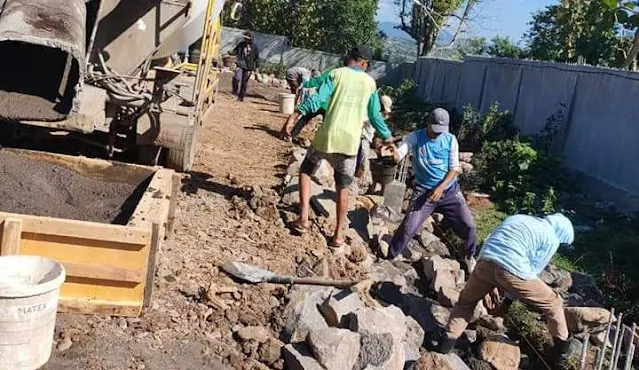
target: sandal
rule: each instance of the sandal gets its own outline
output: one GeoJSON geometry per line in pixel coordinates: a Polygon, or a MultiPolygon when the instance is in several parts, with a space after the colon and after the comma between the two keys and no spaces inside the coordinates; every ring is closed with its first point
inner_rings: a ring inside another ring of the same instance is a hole
{"type": "Polygon", "coordinates": [[[310,225],[305,226],[300,224],[299,221],[294,221],[291,227],[293,231],[297,232],[300,236],[304,235],[308,233],[310,229],[310,225]]]}
{"type": "Polygon", "coordinates": [[[344,240],[340,241],[342,242],[336,242],[334,239],[329,246],[332,249],[339,249],[344,247],[348,245],[346,241],[344,240]]]}

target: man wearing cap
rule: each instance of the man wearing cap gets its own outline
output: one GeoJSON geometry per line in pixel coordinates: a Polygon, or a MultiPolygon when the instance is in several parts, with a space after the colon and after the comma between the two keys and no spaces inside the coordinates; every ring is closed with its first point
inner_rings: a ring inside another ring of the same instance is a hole
{"type": "Polygon", "coordinates": [[[368,118],[375,129],[384,140],[391,139],[391,134],[383,119],[375,80],[366,73],[372,53],[369,47],[358,46],[349,51],[348,66],[330,71],[317,93],[312,95],[298,107],[296,113],[290,117],[286,127],[290,127],[300,115],[307,115],[317,111],[326,103],[326,113],[324,122],[317,132],[303,162],[300,167],[300,216],[293,226],[298,233],[306,233],[309,228],[309,215],[311,179],[310,175],[315,172],[323,159],[333,166],[337,193],[337,221],[331,245],[336,248],[345,244],[344,233],[350,193],[349,188],[353,182],[364,121],[368,118]]]}
{"type": "Polygon", "coordinates": [[[232,92],[234,96],[237,96],[239,101],[244,101],[248,85],[248,82],[253,71],[259,68],[259,50],[253,41],[253,35],[251,31],[244,31],[244,40],[237,45],[233,50],[229,52],[229,55],[234,55],[238,58],[236,62],[237,68],[232,81],[232,92]]]}
{"type": "Polygon", "coordinates": [[[554,214],[541,218],[524,215],[511,216],[501,223],[485,242],[480,253],[478,262],[452,311],[444,332],[439,340],[437,351],[443,353],[450,352],[468,324],[479,301],[484,298],[487,308],[492,308],[493,302],[499,301],[500,291],[511,295],[531,306],[546,317],[548,329],[553,338],[554,348],[549,357],[555,369],[570,369],[570,347],[569,334],[562,299],[556,292],[537,277],[545,268],[561,244],[571,244],[574,240],[574,229],[570,220],[562,214],[554,214]]]}
{"type": "MultiPolygon", "coordinates": [[[[287,120],[282,128],[281,132],[285,141],[290,141],[299,135],[304,127],[314,118],[320,115],[325,116],[328,103],[326,100],[317,111],[308,113],[301,115],[293,114],[298,118],[291,120],[287,120]]],[[[303,89],[312,90],[316,91],[326,82],[329,77],[330,73],[334,68],[331,68],[322,73],[316,70],[311,71],[312,78],[301,85],[303,89]]],[[[309,94],[302,98],[302,104],[311,95],[309,94]]]]}
{"type": "Polygon", "coordinates": [[[303,83],[311,79],[311,72],[306,68],[299,66],[295,66],[287,69],[286,74],[286,80],[288,84],[291,94],[298,94],[298,93],[303,83]]]}
{"type": "Polygon", "coordinates": [[[437,108],[430,113],[428,118],[427,127],[411,133],[405,137],[393,154],[397,163],[412,152],[413,156],[412,166],[414,175],[414,188],[413,199],[409,209],[401,225],[394,235],[390,245],[388,258],[394,258],[400,256],[426,220],[434,212],[443,213],[446,226],[450,227],[464,242],[465,259],[469,270],[474,269],[474,255],[476,247],[476,227],[469,209],[460,188],[457,178],[461,171],[457,138],[449,132],[450,115],[445,109],[437,108]]]}

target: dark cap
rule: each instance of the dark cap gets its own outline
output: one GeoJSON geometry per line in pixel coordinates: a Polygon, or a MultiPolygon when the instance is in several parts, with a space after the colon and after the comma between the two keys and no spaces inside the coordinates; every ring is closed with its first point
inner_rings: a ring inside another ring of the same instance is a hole
{"type": "Polygon", "coordinates": [[[252,31],[248,30],[246,30],[243,34],[244,38],[253,40],[253,35],[252,31]]]}
{"type": "Polygon", "coordinates": [[[370,48],[368,46],[364,45],[357,45],[351,49],[349,55],[354,58],[360,58],[369,61],[373,60],[372,59],[372,52],[370,48]]]}
{"type": "Polygon", "coordinates": [[[448,133],[449,131],[450,118],[449,114],[445,109],[441,108],[437,108],[430,112],[428,120],[429,125],[431,125],[431,129],[436,133],[448,133]]]}

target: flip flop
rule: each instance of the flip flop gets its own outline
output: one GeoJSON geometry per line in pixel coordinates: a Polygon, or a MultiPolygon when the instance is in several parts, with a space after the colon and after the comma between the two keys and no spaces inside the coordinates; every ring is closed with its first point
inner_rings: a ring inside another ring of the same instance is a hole
{"type": "Polygon", "coordinates": [[[298,223],[298,221],[294,221],[292,225],[292,230],[296,232],[301,235],[304,235],[308,233],[310,229],[310,226],[303,226],[298,223]]]}
{"type": "Polygon", "coordinates": [[[342,241],[338,243],[339,242],[332,241],[330,245],[328,246],[332,249],[339,249],[346,246],[347,244],[345,240],[342,240],[342,241]]]}

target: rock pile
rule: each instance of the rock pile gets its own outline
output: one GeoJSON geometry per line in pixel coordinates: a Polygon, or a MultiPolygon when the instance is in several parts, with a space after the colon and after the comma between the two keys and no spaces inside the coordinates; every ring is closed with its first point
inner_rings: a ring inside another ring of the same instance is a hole
{"type": "MultiPolygon", "coordinates": [[[[477,307],[468,328],[459,342],[460,353],[444,356],[425,350],[431,334],[439,332],[450,316],[450,310],[458,300],[468,276],[458,261],[452,259],[449,249],[433,232],[434,218],[429,219],[409,246],[403,258],[393,261],[383,260],[373,256],[373,251],[386,257],[393,234],[404,216],[384,206],[381,197],[367,196],[359,199],[367,221],[364,227],[352,224],[348,234],[362,258],[351,259],[368,271],[367,279],[349,291],[329,288],[295,287],[290,291],[288,304],[284,312],[284,326],[281,337],[284,342],[283,355],[287,369],[342,369],[349,370],[372,369],[468,369],[470,364],[475,369],[511,370],[526,366],[529,362],[518,345],[509,335],[519,338],[519,334],[506,327],[503,318],[490,316],[481,303],[477,307]]],[[[610,314],[595,303],[602,297],[593,280],[583,275],[570,273],[550,265],[539,277],[563,295],[567,304],[566,313],[571,331],[579,333],[599,326],[603,331],[610,314]]],[[[311,192],[314,198],[327,199],[323,194],[330,191],[332,174],[328,168],[315,174],[311,192]]],[[[283,203],[293,204],[298,201],[296,170],[289,173],[283,203]]],[[[291,167],[298,169],[305,152],[296,148],[291,167]]],[[[334,201],[330,197],[322,206],[326,209],[335,209],[334,201]]],[[[463,153],[461,160],[468,165],[473,153],[463,153]]],[[[442,216],[434,215],[440,222],[442,216]]]]}
{"type": "Polygon", "coordinates": [[[258,82],[266,85],[272,87],[284,89],[289,89],[288,84],[285,79],[279,79],[273,74],[258,73],[251,76],[251,77],[258,82]]]}

